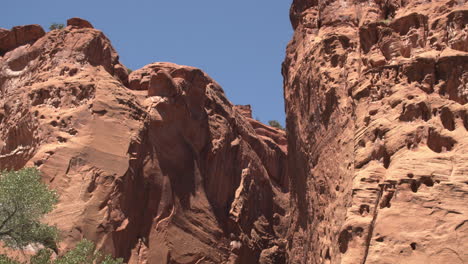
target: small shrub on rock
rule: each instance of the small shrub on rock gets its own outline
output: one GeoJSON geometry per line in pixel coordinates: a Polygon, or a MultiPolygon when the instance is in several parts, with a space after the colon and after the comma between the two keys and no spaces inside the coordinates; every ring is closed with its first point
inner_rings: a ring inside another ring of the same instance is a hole
{"type": "Polygon", "coordinates": [[[269,122],[268,120],[268,124],[272,127],[279,128],[277,129],[285,130],[285,129],[278,121],[274,120],[270,120],[269,122]]]}
{"type": "Polygon", "coordinates": [[[49,30],[58,30],[56,29],[60,30],[64,28],[65,27],[64,24],[58,23],[53,23],[49,26],[49,30]]]}

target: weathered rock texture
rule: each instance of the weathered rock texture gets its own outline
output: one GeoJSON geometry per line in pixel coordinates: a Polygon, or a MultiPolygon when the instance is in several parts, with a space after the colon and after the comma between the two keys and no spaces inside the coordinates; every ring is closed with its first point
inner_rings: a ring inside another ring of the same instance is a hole
{"type": "MultiPolygon", "coordinates": [[[[285,238],[287,224],[288,188],[285,132],[264,125],[243,114],[227,100],[220,86],[199,69],[167,63],[154,63],[134,72],[128,77],[126,68],[119,63],[118,56],[107,38],[85,21],[73,18],[65,29],[52,31],[37,39],[36,33],[25,33],[24,40],[2,49],[7,51],[0,59],[0,169],[14,169],[35,165],[43,172],[44,180],[60,194],[60,203],[47,220],[52,224],[56,224],[63,233],[62,251],[84,237],[95,241],[100,248],[130,263],[284,263],[286,259],[285,238]]],[[[0,44],[3,38],[7,31],[0,31],[0,44]]]]}
{"type": "Polygon", "coordinates": [[[14,27],[10,30],[0,28],[0,56],[9,51],[19,46],[26,44],[31,43],[42,37],[45,33],[43,29],[38,25],[27,25],[23,26],[18,26],[14,27]]]}
{"type": "Polygon", "coordinates": [[[291,18],[295,33],[288,47],[283,69],[287,115],[289,172],[291,176],[292,223],[289,233],[289,263],[468,263],[468,49],[468,5],[463,1],[409,1],[332,1],[294,0],[291,10],[291,18]]]}

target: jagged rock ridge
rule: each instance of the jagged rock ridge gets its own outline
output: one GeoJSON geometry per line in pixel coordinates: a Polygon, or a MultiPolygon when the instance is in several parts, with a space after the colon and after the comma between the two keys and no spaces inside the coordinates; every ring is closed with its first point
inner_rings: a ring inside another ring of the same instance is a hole
{"type": "Polygon", "coordinates": [[[0,169],[18,169],[24,166],[38,166],[46,182],[60,194],[60,203],[47,220],[63,231],[61,249],[65,250],[84,237],[95,241],[99,248],[130,263],[280,263],[285,262],[285,238],[287,224],[288,196],[287,159],[285,132],[259,123],[245,112],[246,107],[235,107],[227,100],[221,87],[205,73],[195,68],[167,63],[154,63],[135,71],[128,76],[109,40],[88,22],[75,18],[69,20],[66,28],[45,33],[36,25],[0,30],[0,169]],[[22,32],[25,38],[8,41],[12,31],[22,32]]]}

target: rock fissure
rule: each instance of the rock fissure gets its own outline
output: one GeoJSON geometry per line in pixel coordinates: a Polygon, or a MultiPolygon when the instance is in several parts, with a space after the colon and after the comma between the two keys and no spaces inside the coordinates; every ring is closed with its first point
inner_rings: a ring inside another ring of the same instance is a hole
{"type": "Polygon", "coordinates": [[[373,236],[374,228],[376,220],[377,220],[380,202],[384,191],[384,185],[382,185],[375,203],[375,206],[373,210],[373,214],[371,222],[369,226],[369,228],[366,240],[366,244],[364,247],[364,254],[362,262],[362,264],[365,264],[368,256],[371,243],[373,236]]]}

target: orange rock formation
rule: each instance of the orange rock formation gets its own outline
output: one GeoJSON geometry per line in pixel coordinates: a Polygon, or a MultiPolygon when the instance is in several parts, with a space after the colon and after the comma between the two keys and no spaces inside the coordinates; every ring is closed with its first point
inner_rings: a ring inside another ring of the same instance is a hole
{"type": "Polygon", "coordinates": [[[330,1],[294,0],[291,10],[291,18],[295,33],[288,47],[283,69],[287,115],[289,172],[291,176],[292,223],[289,229],[289,263],[347,263],[351,264],[432,263],[468,263],[468,249],[468,132],[468,5],[463,1],[444,0],[428,1],[330,1]]]}
{"type": "Polygon", "coordinates": [[[60,203],[47,219],[62,231],[61,249],[65,250],[84,237],[93,240],[99,248],[131,263],[269,263],[285,261],[285,237],[287,223],[288,187],[285,132],[264,125],[244,115],[227,100],[221,87],[200,69],[168,63],[154,63],[132,73],[129,77],[108,39],[86,21],[74,18],[68,21],[69,26],[62,30],[55,30],[46,34],[37,26],[16,27],[11,31],[0,32],[0,155],[0,169],[18,169],[24,166],[38,166],[46,182],[60,194],[60,203]],[[22,32],[21,38],[10,40],[12,31],[22,32]]]}
{"type": "Polygon", "coordinates": [[[296,33],[288,46],[283,68],[288,133],[253,120],[250,106],[234,106],[227,100],[221,87],[200,69],[168,63],[153,63],[128,74],[107,38],[87,21],[77,18],[69,19],[65,29],[45,33],[37,24],[0,30],[0,169],[15,169],[35,165],[43,172],[44,180],[60,193],[60,203],[47,220],[63,231],[62,252],[84,237],[95,241],[99,248],[131,263],[331,263],[335,264],[468,263],[468,4],[458,0],[419,1],[414,0],[336,1],[294,0],[291,9],[291,21],[296,33]]]}

